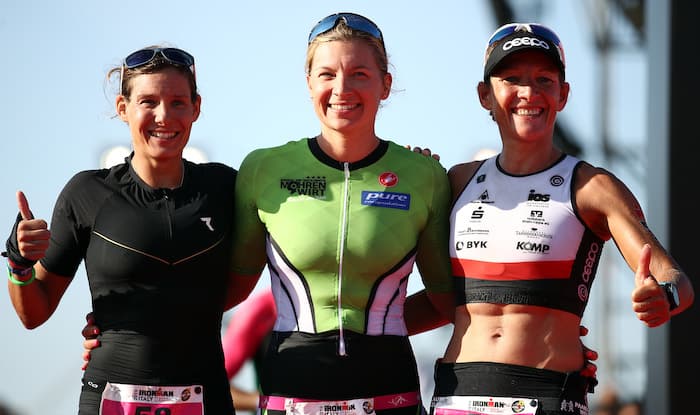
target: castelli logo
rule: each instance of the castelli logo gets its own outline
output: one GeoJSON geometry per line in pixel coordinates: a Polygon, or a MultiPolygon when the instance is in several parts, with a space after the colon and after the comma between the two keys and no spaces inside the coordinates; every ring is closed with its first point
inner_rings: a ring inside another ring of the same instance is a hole
{"type": "Polygon", "coordinates": [[[384,172],[386,173],[382,173],[379,177],[379,180],[380,184],[387,187],[391,187],[395,186],[398,182],[398,176],[395,174],[391,172],[384,172]]]}

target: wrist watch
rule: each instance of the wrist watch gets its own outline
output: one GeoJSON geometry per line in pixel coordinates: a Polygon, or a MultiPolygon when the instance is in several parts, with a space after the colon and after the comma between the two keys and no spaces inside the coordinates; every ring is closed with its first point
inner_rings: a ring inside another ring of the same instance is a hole
{"type": "Polygon", "coordinates": [[[659,282],[659,286],[663,288],[666,294],[669,305],[669,310],[672,311],[680,305],[680,300],[678,290],[676,284],[669,282],[659,282]]]}

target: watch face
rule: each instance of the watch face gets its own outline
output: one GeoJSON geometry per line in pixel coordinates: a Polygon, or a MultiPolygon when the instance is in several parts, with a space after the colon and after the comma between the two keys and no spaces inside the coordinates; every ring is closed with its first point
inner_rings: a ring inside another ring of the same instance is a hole
{"type": "Polygon", "coordinates": [[[680,302],[679,295],[677,288],[675,284],[671,284],[671,289],[673,297],[674,303],[674,308],[678,306],[680,302]]]}
{"type": "Polygon", "coordinates": [[[668,303],[669,301],[670,309],[672,310],[678,307],[680,303],[679,294],[675,283],[665,282],[660,284],[664,289],[667,295],[668,303]]]}

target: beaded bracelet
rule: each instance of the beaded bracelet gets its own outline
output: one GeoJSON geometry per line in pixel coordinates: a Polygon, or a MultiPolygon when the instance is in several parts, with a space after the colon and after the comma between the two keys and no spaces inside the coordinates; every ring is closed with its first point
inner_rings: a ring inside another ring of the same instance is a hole
{"type": "Polygon", "coordinates": [[[28,280],[24,281],[19,280],[14,277],[14,272],[16,272],[13,268],[8,265],[8,277],[10,282],[15,285],[20,286],[25,286],[31,283],[35,280],[36,274],[36,273],[33,267],[31,269],[31,276],[28,280]]]}

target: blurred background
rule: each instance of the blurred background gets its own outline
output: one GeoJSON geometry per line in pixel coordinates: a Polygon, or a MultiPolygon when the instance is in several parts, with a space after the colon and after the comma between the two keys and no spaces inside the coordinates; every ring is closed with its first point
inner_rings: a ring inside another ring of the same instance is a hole
{"type": "MultiPolygon", "coordinates": [[[[118,2],[25,0],[0,3],[0,49],[5,55],[0,70],[4,93],[0,108],[3,130],[2,145],[4,158],[0,188],[0,231],[10,232],[17,210],[15,191],[24,190],[35,216],[49,219],[56,197],[69,178],[79,170],[93,169],[121,161],[131,145],[127,127],[114,116],[115,85],[104,78],[110,67],[118,66],[125,55],[144,46],[164,43],[188,50],[195,56],[199,89],[203,97],[202,114],[195,125],[186,158],[196,161],[219,161],[237,167],[248,151],[318,134],[319,126],[308,99],[303,66],[308,32],[319,19],[337,11],[354,11],[373,19],[383,30],[394,78],[393,93],[379,113],[376,130],[381,137],[400,143],[432,148],[446,168],[501,146],[495,126],[478,102],[475,87],[482,76],[483,54],[487,38],[501,23],[538,21],[554,28],[564,43],[571,96],[557,123],[556,142],[568,152],[612,171],[632,189],[646,210],[654,193],[648,190],[650,119],[652,110],[667,111],[653,103],[668,92],[649,73],[669,52],[664,11],[675,2],[634,0],[435,0],[425,2],[399,0],[307,1],[302,3],[274,0],[256,2],[155,0],[118,2]],[[662,21],[650,26],[651,17],[662,21]]],[[[22,327],[6,294],[0,296],[0,404],[7,406],[7,415],[76,414],[81,375],[82,327],[91,302],[82,265],[56,312],[48,322],[31,332],[22,327]]],[[[591,408],[604,406],[611,395],[620,402],[643,400],[649,395],[649,381],[662,372],[650,372],[648,338],[666,339],[667,329],[648,330],[636,320],[629,301],[635,278],[611,242],[605,251],[583,323],[592,331],[583,342],[600,353],[597,393],[590,397],[591,408]]],[[[423,396],[430,400],[433,364],[444,348],[452,328],[446,327],[412,338],[423,378],[423,396]]],[[[253,388],[253,369],[248,365],[233,381],[240,386],[253,388]]],[[[666,226],[662,217],[647,215],[651,228],[666,226]]],[[[419,275],[413,275],[412,290],[421,289],[419,275]]],[[[269,277],[264,275],[256,291],[269,284],[269,277]]]]}

